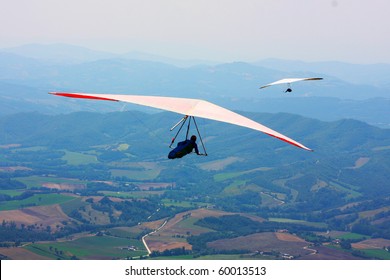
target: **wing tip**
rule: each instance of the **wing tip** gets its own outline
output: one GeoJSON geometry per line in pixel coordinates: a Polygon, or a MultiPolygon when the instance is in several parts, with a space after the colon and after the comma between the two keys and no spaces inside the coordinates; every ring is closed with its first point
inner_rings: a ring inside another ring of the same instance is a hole
{"type": "Polygon", "coordinates": [[[298,147],[308,151],[310,152],[314,152],[314,149],[309,148],[302,144],[298,142],[294,143],[290,142],[289,143],[294,145],[298,147]]]}
{"type": "Polygon", "coordinates": [[[303,145],[302,144],[298,145],[291,143],[292,144],[298,147],[308,151],[310,152],[314,152],[314,149],[309,148],[303,145]]]}

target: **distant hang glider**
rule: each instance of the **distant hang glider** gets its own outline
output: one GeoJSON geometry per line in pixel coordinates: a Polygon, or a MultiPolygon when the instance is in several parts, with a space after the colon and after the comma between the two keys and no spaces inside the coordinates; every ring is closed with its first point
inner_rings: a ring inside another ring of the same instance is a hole
{"type": "Polygon", "coordinates": [[[292,91],[291,87],[291,83],[297,82],[300,81],[310,81],[317,80],[321,80],[324,78],[285,78],[271,83],[260,87],[260,89],[262,89],[271,86],[281,84],[287,84],[288,86],[287,90],[284,92],[290,92],[292,91]]]}
{"type": "Polygon", "coordinates": [[[79,93],[55,92],[50,92],[50,94],[73,98],[113,101],[119,101],[142,105],[164,110],[175,112],[185,116],[198,117],[219,121],[245,127],[262,132],[273,137],[277,138],[290,144],[306,150],[312,151],[311,149],[292,139],[263,125],[241,115],[229,110],[204,100],[197,99],[181,98],[170,97],[152,96],[130,95],[101,94],[79,93]]]}

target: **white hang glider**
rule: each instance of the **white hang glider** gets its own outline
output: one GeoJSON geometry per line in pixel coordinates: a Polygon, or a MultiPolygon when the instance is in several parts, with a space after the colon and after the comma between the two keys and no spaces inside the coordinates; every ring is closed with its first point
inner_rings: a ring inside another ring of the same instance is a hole
{"type": "Polygon", "coordinates": [[[310,81],[317,80],[321,80],[324,78],[286,78],[268,84],[260,87],[260,89],[262,89],[271,86],[281,84],[287,84],[288,86],[287,90],[284,92],[292,92],[291,86],[291,82],[292,83],[300,81],[310,81]]]}
{"type": "Polygon", "coordinates": [[[229,110],[204,100],[196,99],[170,97],[152,96],[130,95],[102,94],[78,93],[56,92],[50,92],[50,94],[73,98],[113,101],[121,101],[146,106],[178,113],[184,115],[184,117],[176,126],[189,117],[197,117],[209,119],[232,124],[245,127],[262,132],[286,142],[290,144],[306,150],[312,151],[311,149],[292,139],[263,125],[241,115],[229,110]]]}

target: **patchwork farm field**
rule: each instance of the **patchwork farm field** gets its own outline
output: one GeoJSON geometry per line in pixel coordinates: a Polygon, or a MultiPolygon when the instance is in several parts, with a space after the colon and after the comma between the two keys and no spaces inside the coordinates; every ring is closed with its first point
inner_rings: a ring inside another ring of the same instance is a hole
{"type": "Polygon", "coordinates": [[[13,210],[35,206],[42,206],[58,204],[64,203],[71,200],[75,199],[76,198],[72,195],[68,195],[52,193],[46,194],[41,194],[37,193],[30,197],[25,199],[2,202],[0,204],[0,211],[13,210]]]}
{"type": "Polygon", "coordinates": [[[141,241],[133,239],[124,238],[107,236],[86,236],[72,241],[39,243],[31,244],[25,247],[25,248],[34,253],[52,259],[118,259],[138,257],[148,254],[141,241]]]}
{"type": "MultiPolygon", "coordinates": [[[[219,217],[227,215],[234,215],[237,213],[233,213],[203,208],[188,211],[178,214],[164,224],[163,220],[160,221],[159,226],[159,230],[147,236],[145,240],[152,251],[163,251],[168,249],[181,248],[183,247],[189,250],[192,248],[190,244],[185,239],[191,235],[198,235],[209,232],[213,232],[215,230],[196,225],[196,222],[206,217],[219,217]]],[[[242,215],[256,221],[261,222],[265,220],[259,217],[246,214],[242,215]]]]}
{"type": "MultiPolygon", "coordinates": [[[[374,193],[380,188],[372,190],[357,183],[365,176],[358,177],[348,172],[358,172],[368,167],[375,163],[373,155],[368,162],[358,155],[341,162],[337,168],[343,173],[337,180],[333,177],[336,160],[326,165],[326,174],[320,178],[313,170],[312,161],[295,163],[293,156],[283,164],[278,163],[268,155],[260,160],[250,152],[240,152],[240,157],[219,154],[215,157],[188,157],[188,161],[168,161],[165,155],[157,160],[150,159],[150,149],[146,149],[147,156],[135,152],[134,146],[143,144],[124,140],[100,145],[85,145],[74,150],[70,147],[53,149],[42,146],[29,147],[17,144],[7,145],[0,157],[5,163],[0,169],[0,220],[2,224],[0,257],[14,259],[124,259],[128,258],[209,259],[280,259],[285,258],[308,259],[389,259],[388,252],[390,244],[386,238],[390,210],[388,197],[375,197],[374,193]],[[369,199],[362,200],[365,194],[369,199]]],[[[315,167],[322,163],[318,160],[315,167]]]]}
{"type": "Polygon", "coordinates": [[[66,161],[67,161],[67,164],[72,165],[79,165],[86,164],[97,163],[98,161],[96,155],[83,153],[77,152],[73,152],[66,150],[65,151],[65,155],[61,158],[66,161]]]}
{"type": "Polygon", "coordinates": [[[53,204],[55,205],[41,206],[31,207],[15,210],[10,210],[0,211],[0,220],[5,221],[11,221],[17,225],[22,225],[22,224],[26,226],[30,225],[34,225],[38,229],[46,229],[48,225],[54,230],[58,226],[63,226],[63,223],[71,220],[63,211],[59,204],[53,204]]]}
{"type": "Polygon", "coordinates": [[[318,228],[325,228],[327,227],[326,223],[314,222],[310,222],[302,220],[291,219],[283,218],[269,218],[269,221],[277,222],[282,223],[288,223],[305,225],[318,228]]]}
{"type": "Polygon", "coordinates": [[[156,229],[162,225],[165,225],[154,233],[147,236],[145,239],[151,251],[161,251],[177,248],[181,248],[183,247],[189,250],[191,249],[191,245],[186,241],[186,237],[190,235],[198,235],[212,230],[205,228],[193,224],[200,219],[211,216],[217,217],[228,213],[225,212],[215,211],[202,208],[197,210],[192,211],[188,211],[178,214],[164,224],[164,220],[161,220],[156,228],[156,229]]]}
{"type": "Polygon", "coordinates": [[[231,250],[243,250],[248,251],[253,253],[258,252],[270,252],[275,251],[280,252],[283,254],[288,254],[292,256],[299,256],[306,255],[312,253],[310,250],[305,249],[310,243],[303,240],[292,235],[288,234],[278,235],[277,233],[267,232],[265,233],[259,233],[246,236],[243,236],[231,239],[224,239],[215,241],[208,243],[208,247],[215,249],[228,251],[231,250]]]}
{"type": "Polygon", "coordinates": [[[7,260],[8,259],[15,260],[48,260],[52,259],[52,258],[44,256],[41,254],[37,254],[29,250],[24,247],[20,247],[2,248],[0,246],[0,255],[5,256],[7,260]]]}
{"type": "Polygon", "coordinates": [[[26,185],[28,189],[29,188],[34,188],[45,187],[51,189],[65,190],[69,190],[84,189],[88,181],[86,181],[70,178],[63,178],[44,176],[28,176],[26,177],[18,177],[14,179],[19,181],[26,185]]]}

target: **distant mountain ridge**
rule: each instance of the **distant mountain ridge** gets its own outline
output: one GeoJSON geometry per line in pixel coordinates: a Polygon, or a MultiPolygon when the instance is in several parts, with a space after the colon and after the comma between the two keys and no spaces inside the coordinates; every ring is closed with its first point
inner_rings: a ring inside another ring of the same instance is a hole
{"type": "Polygon", "coordinates": [[[56,64],[74,64],[103,59],[108,59],[116,57],[117,55],[109,52],[97,51],[82,47],[72,45],[64,44],[50,44],[46,45],[40,44],[29,44],[11,48],[0,49],[0,52],[8,53],[21,56],[38,60],[49,63],[56,64]]]}
{"type": "Polygon", "coordinates": [[[159,62],[173,65],[179,67],[189,67],[200,64],[209,65],[213,65],[220,64],[220,62],[215,62],[204,60],[195,59],[189,60],[171,58],[138,51],[131,51],[121,54],[113,53],[102,51],[98,51],[82,47],[66,44],[50,44],[46,45],[40,44],[29,44],[11,48],[0,49],[1,52],[17,55],[42,61],[55,64],[78,64],[92,61],[117,58],[119,59],[138,60],[159,62]]]}
{"type": "MultiPolygon", "coordinates": [[[[52,115],[46,115],[38,113],[22,113],[6,116],[0,118],[1,144],[9,144],[9,140],[26,145],[37,145],[41,144],[47,146],[56,145],[57,139],[69,139],[69,143],[76,141],[83,145],[91,145],[106,144],[105,142],[118,141],[127,139],[156,138],[166,139],[169,143],[171,138],[169,129],[178,117],[177,114],[167,112],[152,114],[136,111],[125,111],[109,113],[77,112],[68,114],[52,115]],[[90,143],[83,141],[83,137],[88,134],[94,135],[90,143]]],[[[360,121],[346,119],[332,122],[325,122],[296,115],[285,113],[272,114],[268,113],[257,113],[239,112],[249,118],[264,124],[297,140],[305,142],[320,153],[326,154],[328,150],[350,152],[388,146],[390,137],[390,130],[377,128],[360,121]]],[[[209,120],[198,120],[207,133],[206,137],[212,137],[211,146],[220,147],[231,137],[244,137],[241,143],[246,143],[244,148],[239,142],[237,146],[246,149],[251,149],[254,141],[246,139],[254,136],[265,144],[264,149],[272,149],[279,146],[285,149],[291,147],[282,141],[255,131],[237,126],[209,120]]],[[[312,153],[305,153],[294,147],[291,151],[304,155],[309,155],[312,153]]]]}
{"type": "Polygon", "coordinates": [[[105,103],[73,101],[46,95],[50,91],[66,91],[175,96],[205,99],[230,109],[259,112],[288,112],[325,120],[335,120],[343,118],[354,118],[384,127],[390,126],[390,117],[387,113],[390,109],[390,91],[387,85],[387,73],[388,65],[373,65],[369,66],[348,64],[332,63],[311,63],[268,60],[254,64],[239,62],[216,64],[205,62],[196,65],[178,67],[173,61],[162,57],[139,53],[131,53],[118,55],[60,44],[61,45],[30,45],[0,50],[0,115],[29,111],[38,111],[48,113],[63,113],[81,110],[117,110],[123,106],[127,108],[136,108],[129,104],[117,106],[105,103]],[[283,77],[312,75],[324,77],[324,81],[294,84],[292,94],[284,94],[285,86],[280,86],[259,90],[259,86],[283,77]],[[360,78],[370,70],[378,80],[360,78]],[[341,80],[342,75],[347,79],[352,75],[355,81],[348,82],[341,80]],[[355,84],[357,78],[360,82],[355,84]]]}

